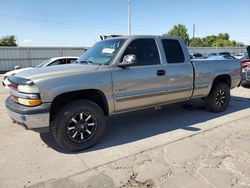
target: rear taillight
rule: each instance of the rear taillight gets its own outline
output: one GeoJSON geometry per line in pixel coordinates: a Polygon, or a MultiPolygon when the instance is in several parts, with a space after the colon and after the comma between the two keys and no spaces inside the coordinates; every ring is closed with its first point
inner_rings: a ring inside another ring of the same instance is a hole
{"type": "Polygon", "coordinates": [[[250,60],[248,59],[243,59],[245,60],[241,60],[242,67],[244,68],[248,67],[249,63],[250,65],[250,60]]]}
{"type": "Polygon", "coordinates": [[[248,59],[243,59],[245,60],[241,60],[241,72],[244,73],[246,68],[250,67],[250,60],[248,59]]]}
{"type": "Polygon", "coordinates": [[[248,63],[247,62],[243,62],[241,63],[242,67],[243,68],[247,68],[248,67],[248,63]]]}

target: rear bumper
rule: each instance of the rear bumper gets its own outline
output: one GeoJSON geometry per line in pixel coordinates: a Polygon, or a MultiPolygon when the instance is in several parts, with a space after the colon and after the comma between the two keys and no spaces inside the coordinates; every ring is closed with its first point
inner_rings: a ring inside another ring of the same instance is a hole
{"type": "Polygon", "coordinates": [[[45,129],[49,127],[49,120],[50,108],[51,104],[49,103],[43,104],[39,106],[35,107],[27,107],[16,103],[11,100],[10,98],[11,97],[7,98],[5,104],[8,110],[8,113],[13,122],[17,123],[23,126],[27,129],[37,130],[41,129],[45,129]]]}

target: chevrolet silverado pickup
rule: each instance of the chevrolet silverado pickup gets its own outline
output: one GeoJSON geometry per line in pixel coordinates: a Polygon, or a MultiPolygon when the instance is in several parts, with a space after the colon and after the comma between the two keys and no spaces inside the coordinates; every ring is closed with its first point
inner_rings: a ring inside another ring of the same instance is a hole
{"type": "Polygon", "coordinates": [[[105,117],[120,113],[151,107],[155,107],[167,104],[198,98],[203,99],[207,110],[214,112],[222,112],[228,107],[230,100],[230,91],[240,83],[241,66],[239,60],[191,60],[188,50],[184,42],[176,37],[150,36],[127,36],[104,40],[99,42],[89,49],[79,58],[75,64],[41,68],[28,70],[9,77],[10,96],[6,100],[6,107],[12,120],[28,129],[39,130],[46,128],[50,131],[58,144],[67,151],[78,151],[89,147],[96,143],[104,133],[105,127],[105,117]]]}

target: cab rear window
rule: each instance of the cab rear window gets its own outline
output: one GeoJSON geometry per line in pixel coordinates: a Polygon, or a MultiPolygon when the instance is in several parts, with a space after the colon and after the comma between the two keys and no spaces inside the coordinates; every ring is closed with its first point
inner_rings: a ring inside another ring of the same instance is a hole
{"type": "Polygon", "coordinates": [[[181,63],[185,62],[185,58],[183,52],[183,51],[180,44],[178,40],[168,39],[163,39],[162,42],[164,49],[167,63],[181,63]]]}

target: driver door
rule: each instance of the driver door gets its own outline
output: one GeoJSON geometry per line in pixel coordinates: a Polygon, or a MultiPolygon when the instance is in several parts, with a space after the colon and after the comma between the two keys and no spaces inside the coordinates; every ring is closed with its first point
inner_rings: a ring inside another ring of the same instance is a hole
{"type": "Polygon", "coordinates": [[[135,65],[122,68],[118,66],[114,68],[112,72],[113,80],[113,93],[115,101],[115,112],[126,111],[133,109],[141,108],[153,105],[164,102],[165,100],[166,85],[165,66],[161,64],[160,58],[158,50],[155,39],[151,38],[144,39],[136,39],[131,42],[127,47],[121,59],[126,55],[136,55],[136,61],[135,65]]]}

